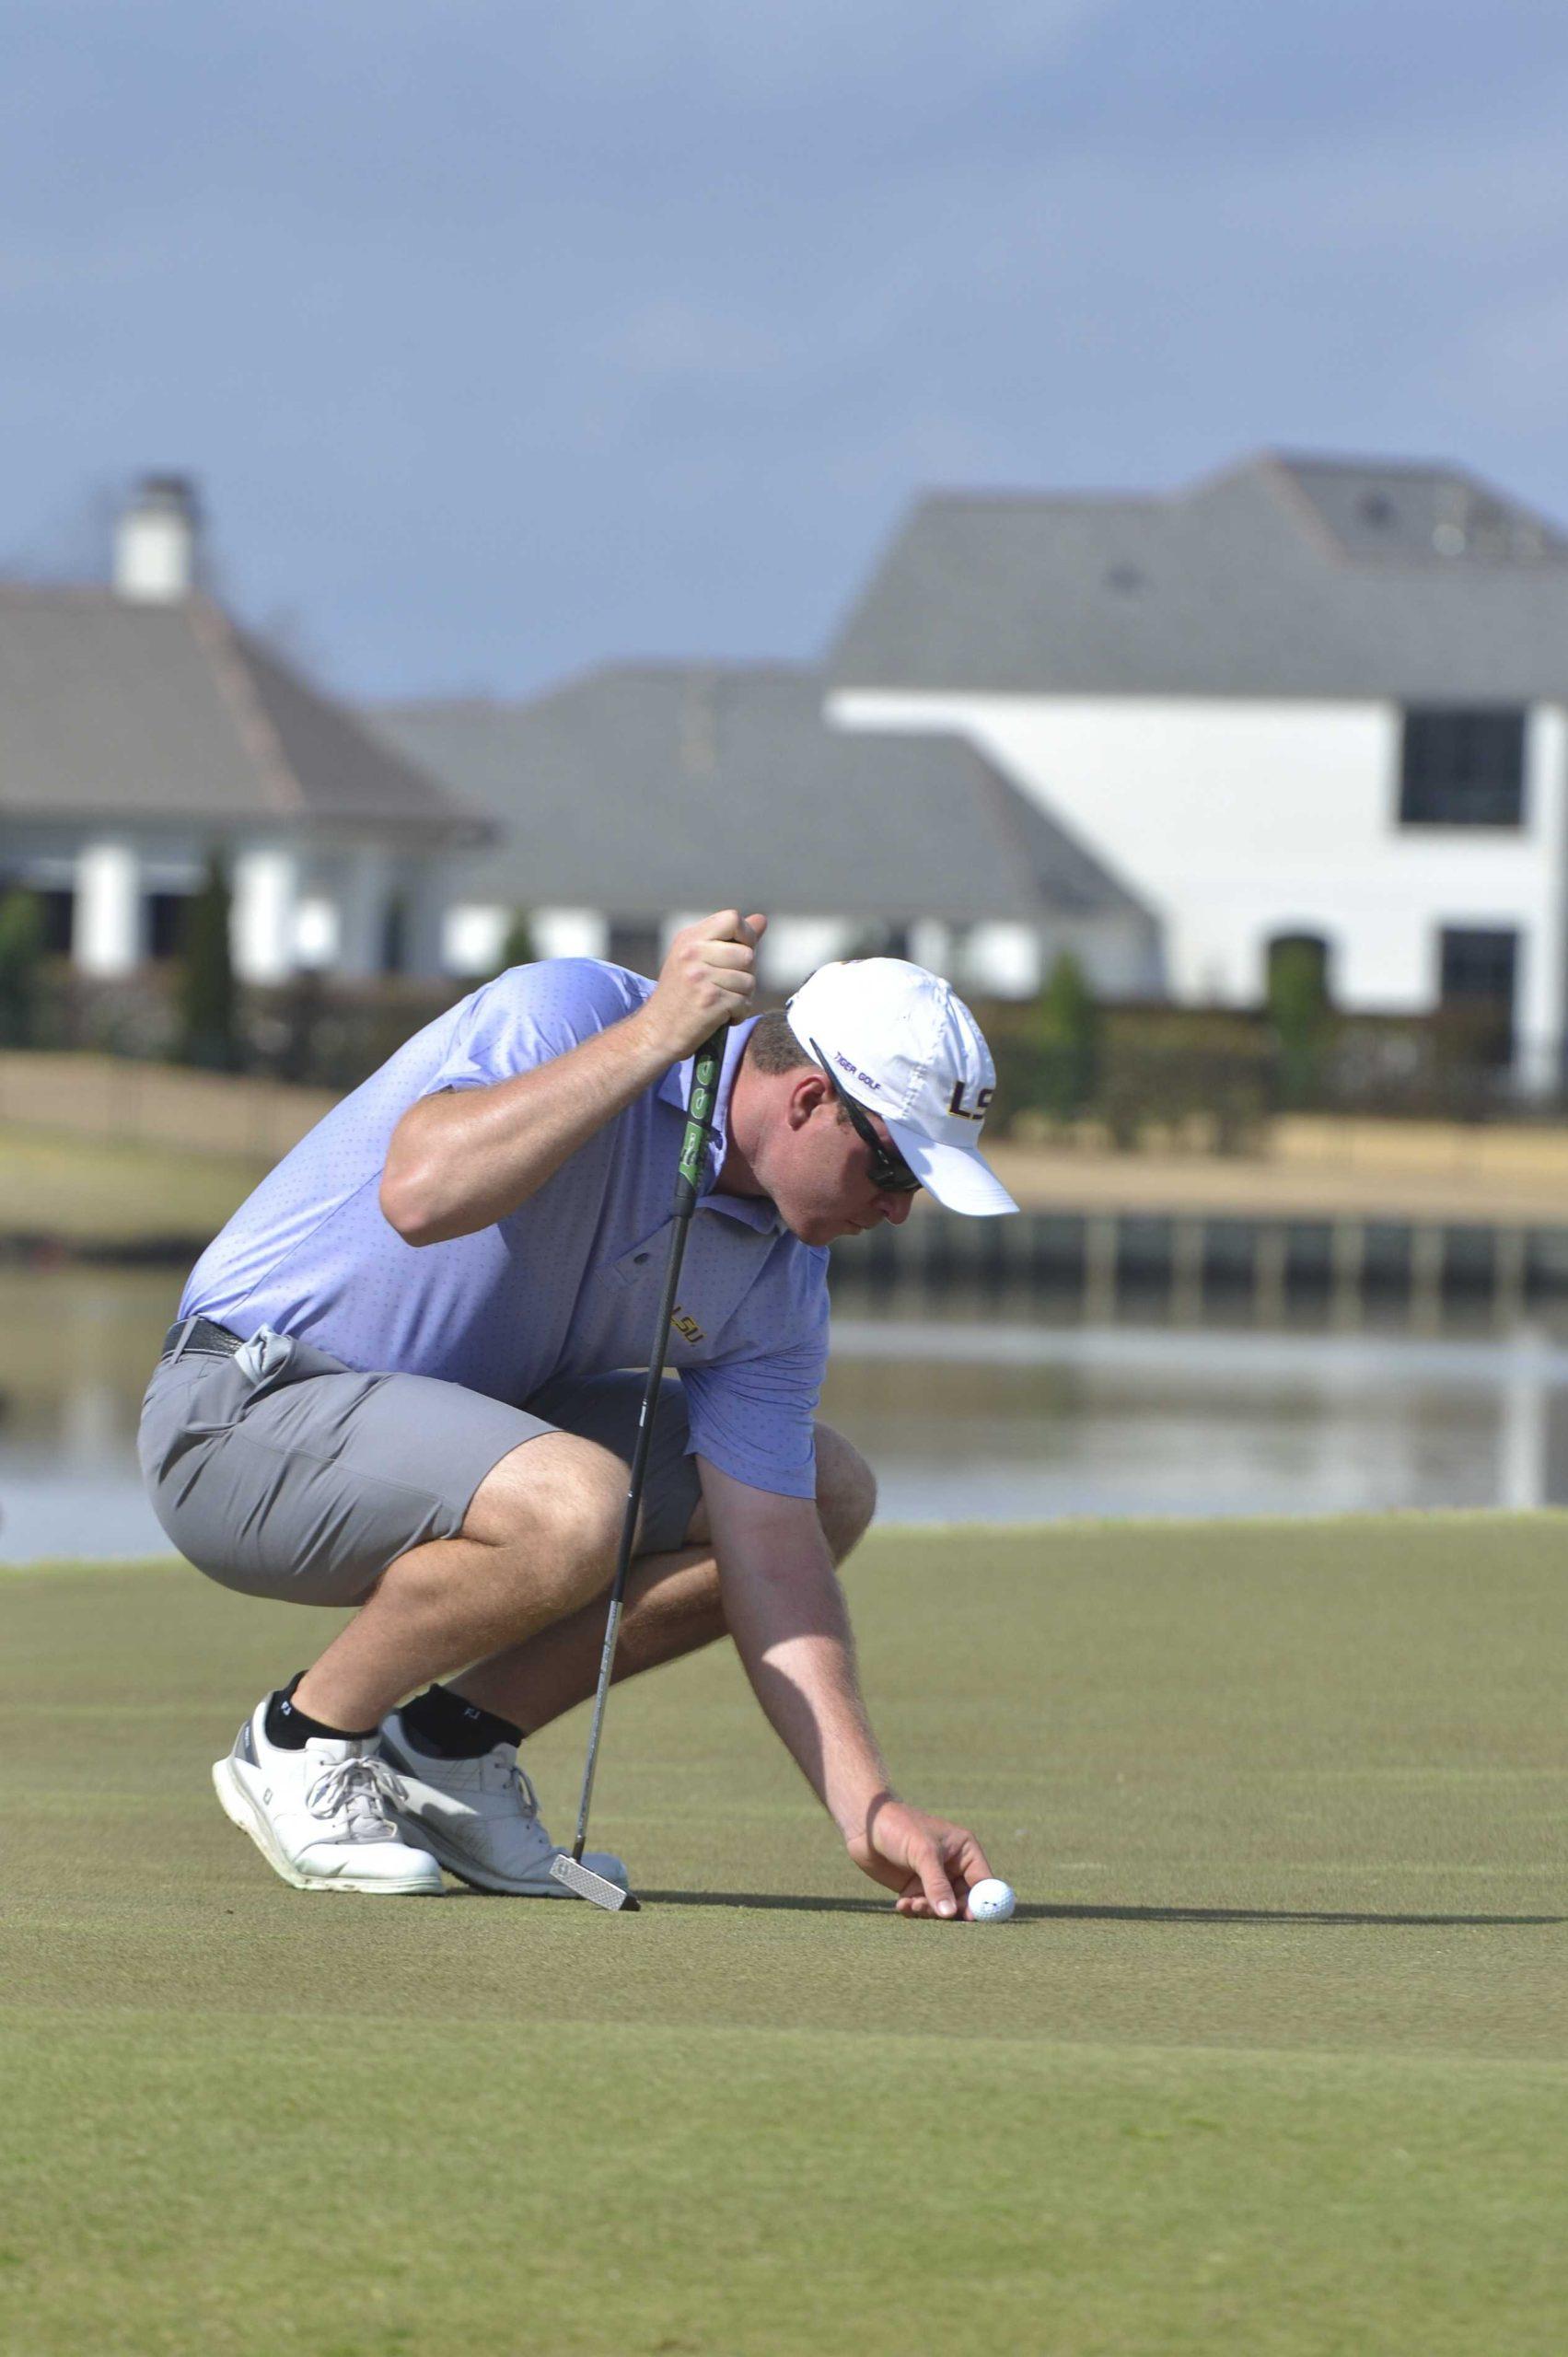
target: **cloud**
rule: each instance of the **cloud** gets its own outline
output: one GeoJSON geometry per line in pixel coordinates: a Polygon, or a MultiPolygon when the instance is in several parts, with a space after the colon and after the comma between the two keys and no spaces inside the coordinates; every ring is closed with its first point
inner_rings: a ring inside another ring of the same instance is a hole
{"type": "Polygon", "coordinates": [[[640,377],[701,379],[710,383],[762,378],[778,370],[786,361],[786,346],[778,334],[762,323],[709,309],[695,300],[668,296],[640,303],[599,343],[604,360],[640,377]]]}
{"type": "Polygon", "coordinates": [[[63,0],[34,17],[0,91],[0,524],[65,510],[81,482],[150,459],[207,470],[218,528],[257,609],[303,605],[342,677],[412,689],[452,677],[535,678],[629,644],[802,648],[862,572],[901,504],[933,482],[1160,485],[1270,438],[1453,451],[1558,507],[1568,482],[1553,395],[1565,354],[1568,22],[1520,0],[1427,0],[1418,43],[1398,0],[1319,0],[1291,13],[1235,0],[621,0],[589,8],[488,0],[273,0],[265,10],[215,11],[203,0],[63,0]]]}
{"type": "Polygon", "coordinates": [[[1513,299],[1486,306],[1468,322],[1455,372],[1456,381],[1480,410],[1520,425],[1557,433],[1561,430],[1563,383],[1568,375],[1568,267],[1560,269],[1554,284],[1531,290],[1513,299]]]}
{"type": "Polygon", "coordinates": [[[144,240],[120,228],[110,236],[81,239],[65,233],[44,235],[26,232],[0,238],[0,306],[10,300],[45,296],[53,305],[89,297],[107,288],[130,285],[148,275],[153,261],[144,240]]]}
{"type": "Polygon", "coordinates": [[[1027,447],[1024,436],[989,429],[971,415],[918,398],[900,412],[880,423],[871,422],[835,448],[824,471],[824,492],[872,508],[890,507],[910,494],[912,487],[943,487],[989,482],[1038,470],[1039,452],[1027,447]]]}
{"type": "Polygon", "coordinates": [[[1117,12],[1121,0],[976,0],[964,9],[943,0],[619,0],[609,39],[604,17],[577,9],[558,12],[548,35],[551,59],[599,87],[636,91],[650,103],[674,95],[744,109],[749,117],[798,113],[801,106],[896,105],[917,90],[936,105],[987,84],[1000,73],[1038,66],[1060,56],[1082,30],[1117,12]]]}

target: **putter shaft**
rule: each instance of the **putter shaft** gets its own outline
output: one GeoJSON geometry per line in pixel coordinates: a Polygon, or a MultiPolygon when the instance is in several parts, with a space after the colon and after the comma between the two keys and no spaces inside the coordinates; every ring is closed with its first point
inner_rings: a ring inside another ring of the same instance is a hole
{"type": "Polygon", "coordinates": [[[569,1864],[588,1881],[601,1885],[601,1879],[581,1866],[608,1694],[612,1678],[624,1597],[667,1353],[668,1332],[691,1219],[695,1208],[707,1141],[713,1126],[726,1027],[722,1027],[700,1049],[694,1060],[691,1090],[676,1184],[671,1242],[647,1378],[643,1395],[588,1740],[579,1809],[570,1861],[558,1857],[552,1870],[557,1878],[601,1906],[623,1907],[627,1898],[616,1886],[602,1882],[603,1890],[617,1893],[613,1900],[597,1897],[562,1870],[569,1864]]]}

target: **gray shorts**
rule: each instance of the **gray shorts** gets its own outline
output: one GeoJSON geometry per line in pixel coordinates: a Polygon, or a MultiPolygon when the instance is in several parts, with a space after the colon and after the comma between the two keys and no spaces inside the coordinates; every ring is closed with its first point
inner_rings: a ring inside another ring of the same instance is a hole
{"type": "MultiPolygon", "coordinates": [[[[458,1535],[473,1495],[493,1468],[523,1441],[557,1430],[598,1442],[630,1463],[646,1376],[633,1372],[555,1381],[519,1409],[448,1382],[410,1374],[361,1374],[308,1342],[294,1341],[282,1366],[255,1381],[234,1357],[184,1347],[158,1363],[145,1398],[137,1445],[145,1480],[158,1521],[178,1550],[220,1584],[255,1596],[335,1607],[360,1602],[392,1560],[424,1541],[458,1535]]],[[[644,1497],[640,1553],[666,1552],[682,1544],[701,1492],[679,1383],[667,1376],[656,1421],[644,1497]]]]}

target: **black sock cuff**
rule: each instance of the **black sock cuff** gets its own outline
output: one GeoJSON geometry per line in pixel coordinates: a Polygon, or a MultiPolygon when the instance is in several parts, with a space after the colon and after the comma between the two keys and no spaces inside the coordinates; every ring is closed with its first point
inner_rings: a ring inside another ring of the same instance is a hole
{"type": "Polygon", "coordinates": [[[502,1743],[516,1745],[523,1739],[520,1728],[436,1683],[401,1707],[401,1719],[420,1747],[436,1755],[450,1758],[477,1758],[502,1743]]]}
{"type": "Polygon", "coordinates": [[[296,1673],[285,1688],[271,1695],[263,1728],[268,1741],[278,1748],[302,1749],[308,1741],[318,1739],[369,1745],[378,1730],[343,1730],[319,1721],[296,1708],[292,1698],[305,1673],[296,1673]]]}

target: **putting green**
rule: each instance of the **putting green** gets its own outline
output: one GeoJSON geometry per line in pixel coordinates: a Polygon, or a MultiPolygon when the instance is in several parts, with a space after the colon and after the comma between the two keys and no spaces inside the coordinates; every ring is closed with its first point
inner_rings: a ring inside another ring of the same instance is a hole
{"type": "MultiPolygon", "coordinates": [[[[1568,2121],[1568,1755],[1562,1736],[1568,1516],[882,1534],[851,1567],[868,1689],[904,1789],[974,1824],[1022,1902],[1005,1928],[904,1923],[853,1870],[720,1652],[617,1691],[596,1805],[595,1838],[625,1849],[648,1907],[636,1918],[460,1894],[425,1904],[291,1893],[219,1814],[206,1771],[254,1697],[322,1642],[331,1618],[246,1603],[169,1567],[0,1573],[0,1826],[6,1898],[0,1934],[0,2341],[36,2352],[234,2357],[713,2351],[713,2357],[904,2357],[907,2351],[1244,2352],[1249,2357],[1557,2355],[1568,2291],[1561,2185],[1568,2121]]],[[[581,1713],[529,1747],[550,1816],[568,1821],[585,1732],[581,1713]]]]}

